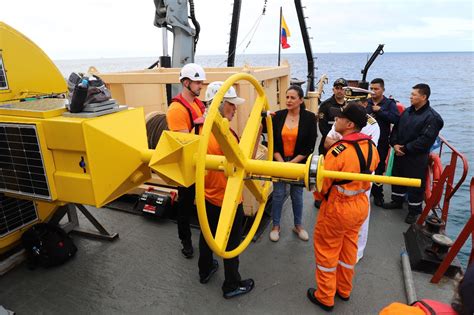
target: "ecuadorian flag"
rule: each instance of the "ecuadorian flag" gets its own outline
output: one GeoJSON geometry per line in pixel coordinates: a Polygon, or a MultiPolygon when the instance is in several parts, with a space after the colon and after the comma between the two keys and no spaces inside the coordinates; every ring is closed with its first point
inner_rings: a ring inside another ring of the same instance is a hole
{"type": "Polygon", "coordinates": [[[282,14],[281,17],[281,43],[282,49],[286,49],[291,47],[290,46],[287,41],[287,37],[290,37],[291,35],[290,31],[282,14]]]}

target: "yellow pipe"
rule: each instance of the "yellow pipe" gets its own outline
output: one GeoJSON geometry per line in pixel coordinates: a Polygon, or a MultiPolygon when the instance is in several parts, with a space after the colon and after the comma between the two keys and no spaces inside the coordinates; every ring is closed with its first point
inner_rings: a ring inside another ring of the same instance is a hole
{"type": "MultiPolygon", "coordinates": [[[[246,173],[261,176],[267,176],[277,178],[282,178],[294,180],[299,180],[305,177],[307,170],[306,166],[303,164],[289,163],[261,160],[254,160],[248,159],[245,164],[246,173]]],[[[225,169],[226,160],[225,156],[213,155],[206,155],[206,164],[205,169],[210,170],[221,171],[225,169]]]]}
{"type": "Polygon", "coordinates": [[[294,180],[303,180],[308,170],[305,164],[292,163],[278,162],[274,161],[254,160],[248,160],[246,164],[246,172],[254,175],[269,176],[276,178],[284,178],[294,180]]]}
{"type": "MultiPolygon", "coordinates": [[[[388,184],[398,185],[402,186],[419,187],[421,186],[421,179],[406,178],[402,177],[386,176],[366,174],[355,173],[323,170],[321,175],[325,178],[340,179],[346,180],[365,181],[388,184]]],[[[320,171],[318,169],[318,174],[320,171]]]]}
{"type": "MultiPolygon", "coordinates": [[[[225,156],[221,155],[208,155],[210,154],[206,155],[205,169],[208,170],[223,171],[225,167],[226,160],[225,156]]],[[[195,156],[197,158],[198,158],[196,154],[195,156]]]]}
{"type": "MultiPolygon", "coordinates": [[[[305,178],[306,174],[309,170],[306,164],[289,163],[260,160],[252,160],[248,159],[245,164],[245,168],[248,174],[263,176],[268,176],[274,178],[283,178],[291,180],[301,180],[305,178]]],[[[324,170],[321,164],[317,171],[318,177],[337,179],[349,180],[366,181],[404,186],[417,187],[421,187],[421,180],[417,179],[400,177],[365,174],[324,170]]],[[[206,155],[206,169],[211,170],[222,171],[225,167],[226,160],[224,156],[210,155],[206,155]]]]}

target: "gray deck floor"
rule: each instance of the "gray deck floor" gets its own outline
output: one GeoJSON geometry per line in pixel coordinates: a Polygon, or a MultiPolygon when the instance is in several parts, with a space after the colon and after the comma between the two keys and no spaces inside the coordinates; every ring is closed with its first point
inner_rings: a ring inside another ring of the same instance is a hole
{"type": "MultiPolygon", "coordinates": [[[[252,277],[257,285],[250,294],[229,300],[222,298],[221,287],[223,279],[223,270],[221,260],[219,270],[207,285],[201,285],[198,280],[197,256],[189,260],[182,258],[176,225],[171,222],[154,222],[142,217],[107,209],[90,209],[109,230],[120,233],[120,239],[111,243],[73,236],[79,250],[73,260],[58,268],[29,270],[22,264],[0,278],[0,305],[21,314],[220,314],[311,314],[322,312],[306,299],[306,288],[315,286],[313,246],[312,241],[302,242],[291,232],[293,217],[289,200],[287,200],[283,214],[281,240],[275,244],[268,239],[269,226],[258,241],[250,245],[240,258],[240,271],[243,278],[252,277]]],[[[372,210],[368,245],[364,259],[357,265],[353,292],[349,303],[336,299],[334,314],[375,314],[393,301],[406,302],[399,254],[403,244],[402,232],[409,226],[402,222],[407,211],[385,210],[376,207],[372,210]]],[[[453,291],[453,282],[443,279],[440,286],[430,284],[428,275],[415,273],[416,289],[419,298],[429,298],[449,302],[453,291]]],[[[305,193],[304,224],[311,235],[317,211],[312,204],[312,194],[305,193]]],[[[193,242],[198,243],[198,231],[193,229],[193,242]]]]}

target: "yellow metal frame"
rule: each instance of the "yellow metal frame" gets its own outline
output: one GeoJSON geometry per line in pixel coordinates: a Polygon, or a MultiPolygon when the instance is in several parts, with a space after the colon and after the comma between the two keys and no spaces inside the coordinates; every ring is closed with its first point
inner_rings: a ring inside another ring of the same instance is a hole
{"type": "MultiPolygon", "coordinates": [[[[233,75],[226,80],[212,101],[203,128],[198,151],[195,157],[196,167],[196,203],[198,211],[198,218],[204,238],[211,249],[218,255],[224,258],[231,258],[237,256],[248,246],[260,223],[268,196],[271,182],[265,182],[263,188],[257,180],[244,180],[251,172],[251,162],[258,162],[251,159],[257,139],[259,126],[261,122],[261,113],[269,108],[268,102],[263,89],[255,78],[248,74],[241,73],[233,75]],[[221,116],[218,109],[226,92],[232,85],[241,80],[246,80],[253,85],[258,94],[245,128],[239,144],[229,130],[229,121],[221,116]],[[205,200],[204,181],[206,168],[225,170],[227,177],[227,185],[215,237],[211,233],[206,211],[205,200]],[[254,222],[248,234],[238,247],[230,251],[226,251],[229,236],[231,231],[237,208],[240,202],[244,183],[260,203],[254,222]],[[225,159],[207,155],[208,143],[212,131],[225,155],[225,159]]],[[[268,160],[273,159],[273,139],[271,118],[266,118],[269,133],[268,160]]]]}

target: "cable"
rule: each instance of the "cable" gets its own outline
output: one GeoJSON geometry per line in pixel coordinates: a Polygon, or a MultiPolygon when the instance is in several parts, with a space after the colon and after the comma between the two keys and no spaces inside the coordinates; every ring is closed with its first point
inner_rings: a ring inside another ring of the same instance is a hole
{"type": "MultiPolygon", "coordinates": [[[[246,41],[247,37],[251,34],[251,36],[247,44],[241,54],[244,54],[246,49],[248,48],[255,34],[262,19],[266,12],[266,9],[268,0],[264,0],[264,4],[263,7],[262,12],[257,18],[253,25],[244,37],[236,47],[234,51],[231,53],[235,53],[240,46],[246,41]]],[[[219,67],[223,65],[223,64],[227,62],[227,58],[216,66],[219,67]]]]}
{"type": "Polygon", "coordinates": [[[261,14],[260,19],[258,19],[258,23],[254,30],[254,31],[251,36],[247,44],[244,49],[243,48],[242,54],[244,54],[246,50],[249,46],[250,45],[255,34],[261,21],[263,17],[261,14]]]}
{"type": "Polygon", "coordinates": [[[189,17],[193,23],[194,26],[196,31],[196,35],[194,37],[194,53],[196,50],[197,44],[199,39],[200,29],[200,25],[195,16],[194,5],[194,0],[189,0],[190,8],[190,17],[189,17]]]}

